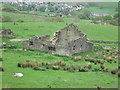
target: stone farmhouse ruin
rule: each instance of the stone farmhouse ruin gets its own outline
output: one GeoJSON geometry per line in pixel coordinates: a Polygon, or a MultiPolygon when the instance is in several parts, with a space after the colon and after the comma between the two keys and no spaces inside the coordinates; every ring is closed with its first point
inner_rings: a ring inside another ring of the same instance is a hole
{"type": "Polygon", "coordinates": [[[0,31],[0,36],[3,37],[13,37],[13,33],[11,29],[8,29],[0,31]]]}
{"type": "Polygon", "coordinates": [[[50,40],[50,35],[40,36],[35,36],[28,40],[24,41],[23,40],[23,45],[24,49],[29,49],[38,50],[45,51],[49,52],[53,54],[65,55],[70,56],[76,53],[84,52],[92,49],[93,48],[93,44],[87,39],[87,35],[78,29],[76,25],[72,24],[69,25],[63,29],[59,31],[54,33],[54,36],[52,40],[50,40]]]}

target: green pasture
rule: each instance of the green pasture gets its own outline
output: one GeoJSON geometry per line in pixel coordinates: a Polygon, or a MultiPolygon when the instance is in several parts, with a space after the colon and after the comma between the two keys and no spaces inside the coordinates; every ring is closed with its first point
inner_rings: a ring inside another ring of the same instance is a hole
{"type": "Polygon", "coordinates": [[[48,14],[56,14],[53,12],[46,12],[34,11],[28,11],[30,12],[26,11],[20,11],[20,13],[25,13],[34,14],[43,15],[47,15],[48,17],[48,14]]]}
{"type": "MultiPolygon", "coordinates": [[[[76,54],[73,56],[67,56],[53,55],[45,52],[34,50],[28,50],[26,51],[22,50],[22,42],[12,42],[8,40],[11,39],[15,39],[13,38],[2,38],[2,41],[6,43],[8,45],[15,46],[12,48],[4,48],[2,52],[2,56],[4,61],[2,63],[5,70],[4,72],[0,73],[0,76],[2,73],[3,75],[1,84],[3,82],[2,87],[5,88],[50,88],[48,87],[55,88],[95,88],[99,86],[103,88],[117,88],[118,86],[118,79],[117,75],[113,75],[109,72],[91,72],[93,71],[87,72],[69,72],[65,71],[48,69],[47,71],[36,71],[31,69],[33,68],[18,68],[17,65],[20,62],[24,62],[27,60],[33,61],[35,58],[39,63],[44,62],[48,62],[52,63],[59,60],[63,61],[69,65],[73,65],[74,66],[79,65],[84,66],[87,62],[82,59],[77,62],[74,62],[72,58],[75,56],[80,56],[85,57],[86,55],[90,55],[91,57],[95,57],[97,53],[93,50],[82,53],[76,54]],[[24,74],[24,77],[20,78],[17,77],[13,77],[13,72],[20,72],[24,74]]],[[[3,16],[9,16],[16,20],[21,19],[27,20],[24,23],[17,22],[15,26],[13,22],[3,23],[2,24],[2,29],[11,29],[14,33],[16,39],[28,39],[34,36],[34,35],[38,35],[42,36],[48,34],[50,34],[52,40],[53,34],[54,32],[64,28],[67,25],[72,23],[77,25],[80,30],[86,33],[89,39],[98,40],[114,41],[118,41],[118,28],[117,26],[107,25],[99,25],[91,24],[89,20],[83,20],[76,22],[76,19],[70,18],[64,18],[64,22],[42,22],[40,21],[36,22],[36,20],[45,20],[48,18],[39,17],[28,15],[11,13],[3,12],[3,16]]],[[[110,64],[109,63],[105,63],[106,67],[110,69],[117,67],[118,63],[114,63],[110,64]]],[[[118,47],[117,45],[113,44],[95,44],[95,47],[108,46],[114,47],[118,47]]],[[[98,65],[93,65],[92,63],[93,68],[96,68],[100,66],[98,65]]],[[[0,77],[0,81],[1,80],[1,75],[0,77]]]]}
{"type": "Polygon", "coordinates": [[[45,17],[39,17],[32,15],[25,14],[17,13],[5,12],[1,12],[2,14],[2,16],[7,16],[11,17],[12,21],[16,21],[14,22],[21,20],[25,21],[26,22],[31,22],[39,20],[39,21],[43,21],[43,18],[45,17]]]}
{"type": "MultiPolygon", "coordinates": [[[[25,23],[17,23],[17,25],[15,25],[12,23],[3,23],[3,27],[1,28],[6,29],[12,29],[16,37],[17,38],[21,38],[26,39],[30,38],[35,35],[40,35],[40,36],[44,35],[49,34],[51,35],[51,39],[52,37],[54,32],[64,28],[66,25],[67,27],[66,23],[62,23],[56,22],[29,22],[25,23]]],[[[118,41],[118,28],[117,26],[107,25],[98,25],[86,23],[73,23],[77,25],[79,29],[87,34],[89,39],[98,40],[105,40],[114,41],[118,41]]],[[[71,24],[69,23],[67,23],[67,24],[71,24]]]]}
{"type": "MultiPolygon", "coordinates": [[[[35,88],[49,88],[50,86],[53,88],[96,88],[96,84],[97,85],[103,88],[114,88],[118,87],[118,83],[117,81],[118,79],[116,75],[113,75],[109,72],[75,72],[75,73],[64,71],[55,71],[50,69],[46,71],[35,71],[30,68],[22,69],[24,68],[18,68],[16,63],[23,62],[26,60],[32,60],[36,59],[39,63],[44,62],[51,62],[51,63],[56,61],[61,60],[65,62],[69,65],[74,65],[72,66],[79,65],[84,66],[87,62],[83,61],[85,60],[83,59],[77,62],[73,62],[72,57],[61,56],[49,54],[44,52],[33,50],[26,50],[28,51],[19,50],[12,48],[14,49],[7,49],[3,51],[3,57],[4,61],[3,62],[3,66],[6,70],[2,73],[3,75],[2,83],[3,83],[2,87],[7,88],[19,88],[17,87],[24,88],[30,88],[28,87],[35,88]],[[16,78],[11,74],[14,72],[20,72],[24,74],[24,77],[20,78],[16,78]]],[[[53,32],[57,31],[65,27],[67,23],[47,22],[27,22],[23,23],[17,23],[17,25],[13,25],[13,23],[3,23],[3,27],[4,29],[8,29],[8,28],[12,29],[16,38],[21,38],[26,39],[30,38],[35,35],[43,35],[50,34],[52,39],[53,32]]],[[[116,26],[106,25],[97,25],[86,23],[74,23],[79,26],[78,27],[79,29],[83,31],[87,34],[89,39],[100,40],[104,40],[117,41],[118,39],[118,31],[116,26]]],[[[8,40],[13,38],[3,38],[3,42],[7,42],[7,45],[11,45],[18,46],[15,48],[21,48],[22,42],[12,42],[8,40]]],[[[88,52],[77,54],[83,57],[87,56],[85,55],[91,55],[89,56],[95,57],[95,52],[93,51],[88,51],[88,52]]],[[[110,64],[106,63],[106,66],[111,69],[117,66],[117,63],[114,63],[110,64]]],[[[92,64],[94,69],[95,68],[99,67],[99,65],[96,65],[96,66],[92,64]]],[[[95,45],[101,46],[103,44],[97,44],[95,45]]],[[[117,47],[117,45],[110,45],[112,44],[108,45],[117,47]]],[[[107,44],[103,45],[106,46],[107,44]]]]}
{"type": "Polygon", "coordinates": [[[90,8],[86,8],[82,10],[76,11],[74,12],[77,14],[84,13],[82,12],[89,11],[95,13],[107,13],[111,15],[114,15],[119,12],[115,11],[115,9],[107,8],[101,9],[97,7],[88,7],[90,8]]]}
{"type": "MultiPolygon", "coordinates": [[[[35,58],[39,63],[44,62],[54,62],[60,60],[65,62],[69,65],[78,65],[82,66],[89,62],[85,62],[83,59],[78,61],[79,62],[72,62],[74,61],[70,58],[72,57],[60,56],[52,55],[44,52],[29,50],[25,51],[21,50],[14,50],[10,49],[8,50],[4,50],[3,53],[3,57],[4,61],[3,62],[3,66],[5,67],[5,71],[3,72],[3,76],[2,83],[3,83],[2,87],[7,88],[27,88],[31,87],[32,88],[49,88],[50,85],[52,89],[53,88],[96,88],[96,86],[99,86],[103,88],[117,88],[118,86],[118,84],[117,79],[118,81],[117,75],[113,75],[109,72],[73,72],[75,73],[65,71],[57,70],[48,69],[47,71],[35,71],[30,68],[18,68],[17,65],[18,62],[25,62],[23,61],[28,60],[33,61],[35,58]],[[12,73],[14,72],[20,72],[24,74],[24,77],[21,78],[13,77],[12,73]]],[[[106,66],[110,68],[110,69],[117,66],[117,63],[114,63],[110,64],[106,63],[106,66]]],[[[90,51],[92,52],[87,52],[79,54],[80,55],[84,57],[84,56],[88,54],[91,55],[95,52],[90,51]]],[[[97,65],[92,64],[92,68],[100,67],[97,65]]]]}

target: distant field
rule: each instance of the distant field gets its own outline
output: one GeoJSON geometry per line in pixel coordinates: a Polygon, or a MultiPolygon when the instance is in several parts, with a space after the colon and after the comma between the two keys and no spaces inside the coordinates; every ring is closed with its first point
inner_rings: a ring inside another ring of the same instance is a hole
{"type": "Polygon", "coordinates": [[[88,7],[90,8],[86,8],[84,9],[79,11],[75,11],[76,14],[78,14],[82,13],[87,10],[91,12],[98,13],[107,13],[111,15],[114,15],[119,12],[115,11],[115,9],[107,8],[101,9],[97,7],[88,7]]]}
{"type": "MultiPolygon", "coordinates": [[[[34,14],[43,15],[54,14],[54,12],[46,12],[34,11],[29,11],[29,13],[34,14]]],[[[20,11],[20,13],[28,13],[28,11],[20,11]]]]}
{"type": "Polygon", "coordinates": [[[93,7],[91,6],[85,8],[85,9],[77,11],[74,12],[77,14],[78,14],[82,13],[87,10],[91,12],[100,13],[107,13],[111,15],[116,15],[114,14],[119,13],[115,10],[116,8],[117,6],[118,8],[118,3],[116,2],[95,2],[97,5],[93,7]],[[102,7],[104,8],[99,8],[102,7]]]}
{"type": "Polygon", "coordinates": [[[2,12],[2,16],[10,16],[12,19],[12,21],[17,21],[22,20],[26,22],[32,22],[36,20],[41,20],[41,21],[45,18],[43,17],[39,17],[31,15],[26,14],[14,13],[6,12],[2,12]]]}
{"type": "Polygon", "coordinates": [[[98,2],[98,4],[103,6],[104,7],[113,9],[117,7],[118,7],[118,2],[98,2]]]}
{"type": "Polygon", "coordinates": [[[89,7],[91,8],[87,8],[84,10],[88,10],[92,12],[99,13],[107,13],[111,15],[116,15],[114,14],[119,13],[113,9],[108,8],[110,9],[103,8],[105,9],[101,9],[94,7],[89,7]]]}

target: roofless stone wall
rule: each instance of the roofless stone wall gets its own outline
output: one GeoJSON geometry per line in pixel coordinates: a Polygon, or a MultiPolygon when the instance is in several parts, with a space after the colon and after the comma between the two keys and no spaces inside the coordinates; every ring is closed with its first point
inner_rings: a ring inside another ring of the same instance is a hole
{"type": "Polygon", "coordinates": [[[61,30],[57,32],[54,33],[54,36],[52,40],[50,40],[50,35],[40,36],[35,36],[32,38],[23,42],[23,48],[28,49],[32,49],[36,50],[47,51],[53,54],[68,55],[68,56],[73,55],[73,54],[82,52],[90,50],[93,48],[93,44],[87,39],[87,35],[85,33],[78,29],[76,25],[72,24],[69,25],[61,30]]]}

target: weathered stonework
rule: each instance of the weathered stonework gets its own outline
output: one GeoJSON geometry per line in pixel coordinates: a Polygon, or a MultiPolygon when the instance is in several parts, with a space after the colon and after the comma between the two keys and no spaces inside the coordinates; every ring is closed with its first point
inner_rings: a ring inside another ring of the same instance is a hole
{"type": "Polygon", "coordinates": [[[13,33],[11,29],[8,29],[0,31],[0,36],[3,37],[14,37],[13,34],[13,33]]]}
{"type": "Polygon", "coordinates": [[[76,53],[78,53],[90,50],[93,48],[93,44],[87,39],[87,35],[78,29],[76,25],[72,24],[69,25],[63,29],[59,31],[54,33],[54,36],[52,40],[50,40],[50,35],[40,36],[35,36],[32,38],[23,42],[23,47],[26,49],[31,49],[45,51],[51,52],[53,54],[65,55],[70,56],[76,53]]]}

